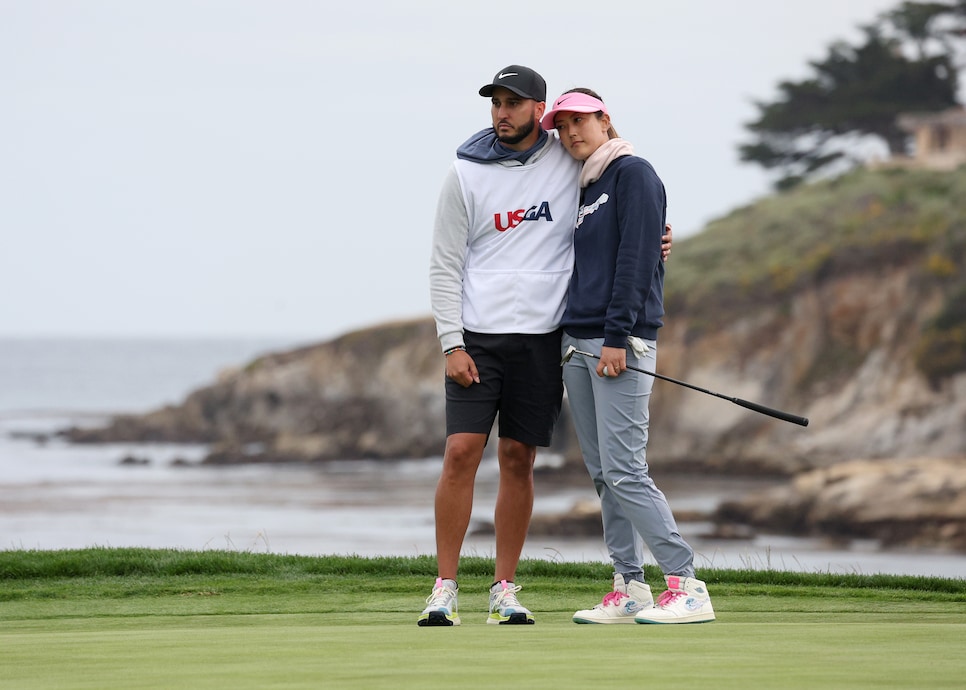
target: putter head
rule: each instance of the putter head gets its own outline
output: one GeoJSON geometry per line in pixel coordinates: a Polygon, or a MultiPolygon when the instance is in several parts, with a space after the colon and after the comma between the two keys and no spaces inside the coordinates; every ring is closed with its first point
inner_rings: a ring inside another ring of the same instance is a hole
{"type": "Polygon", "coordinates": [[[573,356],[577,352],[577,348],[571,344],[568,348],[562,358],[560,364],[562,366],[568,362],[573,356]]]}

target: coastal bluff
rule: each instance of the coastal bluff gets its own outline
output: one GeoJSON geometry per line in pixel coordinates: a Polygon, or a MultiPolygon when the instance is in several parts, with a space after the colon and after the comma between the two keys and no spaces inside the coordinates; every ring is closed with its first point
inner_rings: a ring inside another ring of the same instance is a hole
{"type": "MultiPolygon", "coordinates": [[[[937,516],[927,531],[937,542],[966,550],[966,508],[956,496],[966,477],[966,169],[950,173],[919,171],[860,171],[764,199],[716,221],[698,235],[676,241],[667,268],[666,318],[658,343],[658,372],[704,388],[810,418],[805,428],[658,379],[652,397],[648,462],[662,471],[690,471],[799,477],[822,470],[870,476],[870,467],[883,467],[876,476],[920,487],[918,492],[894,493],[897,515],[909,515],[911,501],[921,503],[919,514],[937,516]],[[918,480],[939,472],[946,481],[918,480]]],[[[227,371],[177,404],[140,415],[117,416],[102,428],[69,429],[64,434],[74,442],[143,441],[211,443],[208,463],[289,462],[441,456],[444,443],[443,361],[430,317],[379,324],[310,346],[266,355],[227,371]]],[[[773,517],[800,522],[803,530],[847,522],[840,512],[828,519],[786,509],[795,502],[787,492],[773,502],[773,517]]],[[[565,406],[552,451],[564,457],[562,471],[583,471],[565,406]]],[[[820,505],[816,492],[833,492],[844,476],[826,474],[788,486],[808,506],[820,505]]],[[[727,515],[763,525],[770,519],[759,510],[733,505],[727,515]]],[[[868,492],[860,501],[878,502],[884,483],[854,481],[853,490],[868,492]]]]}
{"type": "Polygon", "coordinates": [[[190,393],[183,402],[139,415],[118,415],[102,428],[75,428],[66,431],[67,438],[75,443],[132,442],[206,443],[213,448],[205,462],[216,464],[255,462],[311,462],[328,460],[421,458],[442,454],[445,434],[442,358],[431,319],[387,324],[354,332],[327,342],[262,356],[243,365],[221,371],[215,381],[190,393]]]}

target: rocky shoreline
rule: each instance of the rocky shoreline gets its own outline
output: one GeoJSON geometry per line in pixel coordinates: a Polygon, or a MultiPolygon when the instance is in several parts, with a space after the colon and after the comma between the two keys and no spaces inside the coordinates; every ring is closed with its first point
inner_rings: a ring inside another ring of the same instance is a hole
{"type": "MultiPolygon", "coordinates": [[[[661,471],[785,477],[785,488],[721,507],[714,520],[736,531],[768,528],[791,533],[870,536],[890,544],[926,544],[966,550],[966,308],[966,206],[956,202],[966,191],[965,169],[945,175],[858,172],[760,202],[713,223],[703,234],[676,243],[665,294],[666,317],[657,352],[659,373],[714,391],[809,418],[808,428],[784,422],[659,379],[654,385],[647,460],[661,471]]],[[[431,317],[378,325],[309,347],[267,355],[228,371],[178,404],[142,415],[117,417],[102,429],[78,428],[63,432],[71,442],[202,442],[212,447],[205,463],[219,465],[260,462],[323,463],[333,460],[419,458],[442,455],[444,442],[443,362],[431,317]]],[[[565,403],[551,452],[564,458],[560,474],[584,473],[565,403]]]]}
{"type": "MultiPolygon", "coordinates": [[[[65,429],[61,434],[72,443],[147,442],[211,444],[203,464],[223,466],[253,463],[324,463],[331,460],[439,457],[443,449],[442,363],[430,319],[367,329],[311,348],[268,355],[236,370],[223,372],[215,383],[192,393],[183,403],[141,415],[117,416],[106,427],[65,429]],[[383,352],[360,353],[355,342],[382,342],[383,352]]],[[[652,425],[651,464],[670,472],[784,478],[785,484],[762,494],[726,503],[705,517],[717,537],[748,538],[758,531],[795,535],[878,539],[883,545],[938,548],[966,552],[966,457],[883,457],[853,460],[849,457],[852,440],[837,448],[836,435],[851,435],[846,427],[837,432],[828,422],[803,431],[748,413],[735,418],[734,426],[719,431],[721,449],[711,454],[681,443],[682,420],[668,417],[669,408],[687,419],[704,409],[704,401],[670,402],[672,392],[665,387],[652,425]],[[817,444],[819,437],[826,441],[819,451],[805,456],[794,449],[817,444]]],[[[558,481],[583,480],[585,474],[565,404],[551,452],[564,460],[540,471],[558,481]]],[[[600,534],[599,507],[582,505],[558,515],[535,518],[531,534],[600,534]]],[[[720,417],[735,413],[722,401],[712,410],[720,417]]],[[[960,376],[949,388],[966,390],[966,376],[960,376]]]]}
{"type": "MultiPolygon", "coordinates": [[[[921,548],[966,553],[966,460],[918,458],[890,462],[858,460],[796,474],[775,486],[751,493],[741,499],[725,501],[706,513],[674,511],[678,522],[702,522],[712,525],[705,538],[751,540],[760,532],[846,541],[861,539],[873,540],[883,548],[921,548]]],[[[530,531],[532,535],[555,536],[595,536],[601,533],[600,503],[584,501],[559,514],[534,516],[530,531]]],[[[487,526],[481,530],[490,533],[493,527],[487,526]]]]}
{"type": "Polygon", "coordinates": [[[873,539],[885,547],[911,547],[944,548],[966,553],[966,460],[919,458],[893,461],[856,460],[798,474],[785,484],[737,501],[724,502],[714,513],[716,523],[744,525],[784,534],[852,539],[861,538],[873,539]]]}

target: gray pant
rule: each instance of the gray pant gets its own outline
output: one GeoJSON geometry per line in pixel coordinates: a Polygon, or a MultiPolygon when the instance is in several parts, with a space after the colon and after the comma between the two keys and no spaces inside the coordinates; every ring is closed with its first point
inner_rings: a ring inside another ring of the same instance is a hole
{"type": "MultiPolygon", "coordinates": [[[[601,501],[604,540],[617,573],[641,573],[644,559],[642,538],[664,574],[694,577],[693,550],[681,536],[666,498],[649,475],[646,457],[649,416],[648,406],[654,378],[648,375],[628,370],[615,377],[598,377],[596,373],[597,360],[575,354],[564,367],[563,376],[569,403],[584,461],[601,501]]],[[[572,346],[589,353],[600,354],[604,339],[576,339],[564,333],[561,352],[572,346]]],[[[656,365],[656,342],[646,341],[650,351],[639,359],[627,348],[627,364],[654,372],[656,365]]]]}

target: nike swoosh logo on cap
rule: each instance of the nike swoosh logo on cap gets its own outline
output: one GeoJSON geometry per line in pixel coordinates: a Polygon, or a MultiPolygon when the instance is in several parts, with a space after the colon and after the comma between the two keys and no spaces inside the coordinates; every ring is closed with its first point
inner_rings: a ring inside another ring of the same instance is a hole
{"type": "Polygon", "coordinates": [[[502,74],[498,75],[498,79],[502,79],[506,77],[513,76],[518,76],[518,73],[500,73],[502,74]]]}

